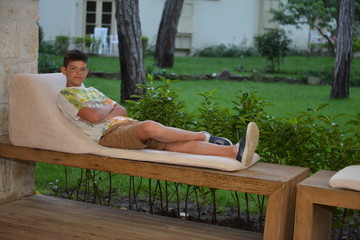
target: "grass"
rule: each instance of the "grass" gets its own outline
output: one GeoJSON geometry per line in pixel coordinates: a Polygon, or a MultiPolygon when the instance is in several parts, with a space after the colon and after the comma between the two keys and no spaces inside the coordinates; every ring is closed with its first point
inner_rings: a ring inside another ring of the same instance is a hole
{"type": "MultiPolygon", "coordinates": [[[[242,74],[249,75],[254,70],[265,72],[268,64],[263,57],[225,58],[193,57],[175,57],[175,63],[172,68],[164,69],[160,69],[154,66],[154,59],[151,55],[144,58],[144,64],[146,72],[162,72],[179,74],[200,75],[218,73],[227,68],[232,74],[242,74]],[[238,70],[241,65],[241,71],[238,70]]],[[[334,62],[334,58],[330,57],[291,56],[285,57],[281,65],[281,73],[276,75],[297,78],[303,78],[309,75],[316,75],[326,80],[330,81],[333,66],[334,62]]],[[[89,56],[88,66],[91,71],[100,72],[120,72],[119,57],[109,57],[89,56]]],[[[360,82],[360,57],[352,59],[351,77],[351,81],[356,82],[360,82]]],[[[58,67],[61,67],[62,56],[54,56],[53,60],[58,67]]]]}
{"type": "MultiPolygon", "coordinates": [[[[301,111],[305,111],[309,108],[313,108],[324,103],[329,103],[329,106],[322,110],[322,114],[327,115],[336,115],[342,113],[355,114],[360,113],[358,103],[360,100],[360,87],[350,87],[350,98],[345,100],[331,99],[329,97],[331,86],[314,86],[297,84],[277,83],[272,83],[245,81],[240,82],[236,81],[208,80],[195,80],[193,81],[181,81],[174,84],[174,88],[180,89],[180,99],[184,101],[187,107],[187,112],[196,112],[199,104],[202,100],[197,94],[203,92],[207,92],[213,89],[217,89],[216,97],[222,98],[218,102],[223,107],[227,107],[231,108],[233,102],[241,90],[247,92],[256,92],[259,97],[267,99],[264,101],[274,104],[265,108],[266,112],[271,116],[278,117],[286,117],[290,113],[295,113],[301,111]]],[[[120,101],[120,81],[116,80],[95,78],[89,78],[86,83],[87,86],[93,86],[102,91],[110,97],[117,101],[120,101]]]]}

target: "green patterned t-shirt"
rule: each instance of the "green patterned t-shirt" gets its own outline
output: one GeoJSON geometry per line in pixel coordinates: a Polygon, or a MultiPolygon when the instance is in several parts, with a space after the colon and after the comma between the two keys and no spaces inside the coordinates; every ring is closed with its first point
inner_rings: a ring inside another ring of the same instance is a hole
{"type": "Polygon", "coordinates": [[[102,123],[98,124],[94,124],[81,120],[77,115],[81,108],[86,107],[92,108],[104,106],[115,106],[117,103],[102,93],[98,90],[92,87],[87,88],[83,87],[69,87],[60,91],[60,93],[58,96],[58,104],[59,108],[63,111],[64,115],[68,118],[85,132],[89,135],[89,137],[98,142],[104,131],[113,126],[123,122],[131,118],[122,116],[118,116],[110,119],[102,123]]]}

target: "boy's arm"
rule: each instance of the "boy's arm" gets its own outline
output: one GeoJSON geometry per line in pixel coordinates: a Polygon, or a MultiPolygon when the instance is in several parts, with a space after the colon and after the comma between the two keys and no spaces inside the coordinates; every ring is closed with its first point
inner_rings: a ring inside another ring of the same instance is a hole
{"type": "Polygon", "coordinates": [[[117,104],[113,106],[109,105],[100,107],[91,108],[87,107],[82,107],[77,114],[78,117],[87,122],[89,122],[95,124],[101,123],[114,117],[119,116],[123,116],[127,115],[127,111],[125,108],[118,104],[117,104]]]}

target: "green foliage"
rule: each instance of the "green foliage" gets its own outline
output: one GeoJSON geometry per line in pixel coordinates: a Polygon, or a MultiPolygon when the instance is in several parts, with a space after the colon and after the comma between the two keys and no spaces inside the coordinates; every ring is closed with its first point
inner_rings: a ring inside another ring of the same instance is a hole
{"type": "Polygon", "coordinates": [[[154,80],[153,75],[148,74],[146,79],[147,85],[138,84],[139,89],[145,90],[145,94],[141,96],[135,95],[131,97],[139,100],[127,100],[127,103],[129,103],[129,112],[132,117],[136,119],[141,121],[146,120],[153,120],[163,124],[167,126],[171,126],[181,128],[191,128],[191,123],[189,122],[190,116],[184,112],[185,106],[183,102],[178,100],[178,89],[171,89],[170,85],[175,82],[167,79],[161,76],[158,76],[162,83],[163,84],[157,85],[154,80]]]}
{"type": "Polygon", "coordinates": [[[43,29],[39,24],[38,22],[37,24],[39,29],[38,33],[39,47],[39,51],[42,52],[40,51],[41,45],[42,41],[43,43],[44,35],[43,29]]]}
{"type": "Polygon", "coordinates": [[[352,44],[352,51],[355,52],[360,52],[360,38],[355,38],[357,39],[353,39],[352,44]]]}
{"type": "Polygon", "coordinates": [[[263,34],[254,37],[256,47],[262,56],[264,56],[270,63],[270,71],[274,71],[276,66],[276,72],[280,72],[280,62],[286,55],[289,50],[289,46],[291,41],[286,35],[285,31],[281,29],[273,29],[263,34]]]}
{"type": "MultiPolygon", "coordinates": [[[[327,45],[328,49],[330,49],[332,53],[335,53],[335,49],[334,45],[331,41],[331,39],[327,37],[329,31],[332,35],[336,34],[337,27],[338,23],[340,3],[342,1],[334,0],[289,0],[284,2],[280,1],[278,9],[271,9],[271,12],[273,15],[272,21],[275,21],[283,25],[292,25],[298,28],[300,28],[305,25],[309,25],[313,29],[318,30],[321,35],[327,40],[327,45]]],[[[360,10],[360,2],[355,0],[355,23],[359,22],[360,10]]]]}
{"type": "Polygon", "coordinates": [[[219,99],[214,96],[216,89],[209,92],[204,92],[197,95],[203,97],[203,101],[199,107],[199,114],[197,124],[197,129],[211,132],[212,134],[225,137],[230,131],[231,127],[231,123],[229,120],[229,110],[226,108],[222,108],[213,100],[219,99]]]}
{"type": "Polygon", "coordinates": [[[293,25],[300,28],[302,24],[308,24],[312,28],[321,29],[326,27],[329,31],[332,27],[331,23],[332,24],[338,17],[339,1],[335,0],[324,1],[322,0],[287,0],[289,1],[279,3],[279,9],[272,9],[271,12],[273,15],[273,20],[285,25],[293,25]]]}
{"type": "Polygon", "coordinates": [[[75,38],[74,38],[73,42],[75,46],[76,49],[84,49],[85,43],[85,38],[81,37],[77,37],[75,38]]]}
{"type": "Polygon", "coordinates": [[[240,94],[236,97],[238,101],[231,101],[234,105],[233,109],[234,113],[230,116],[231,122],[231,128],[229,137],[233,142],[237,142],[242,136],[245,130],[246,125],[250,122],[260,123],[263,119],[267,117],[265,110],[264,111],[265,106],[272,105],[269,103],[267,103],[265,99],[258,96],[256,92],[246,92],[239,90],[240,94]]]}
{"type": "Polygon", "coordinates": [[[41,72],[48,72],[46,73],[53,72],[58,72],[62,64],[52,55],[40,53],[39,55],[38,64],[38,71],[41,72]]]}
{"type": "MultiPolygon", "coordinates": [[[[39,52],[44,54],[59,55],[64,55],[69,49],[70,42],[70,38],[67,36],[56,36],[55,41],[45,41],[41,39],[39,47],[39,52]]],[[[79,39],[77,39],[76,42],[78,44],[79,39]]]]}
{"type": "Polygon", "coordinates": [[[233,109],[222,108],[217,101],[216,89],[198,94],[203,99],[198,108],[197,115],[191,116],[197,121],[191,121],[190,116],[184,112],[185,106],[183,102],[178,100],[178,90],[171,88],[171,84],[177,81],[171,81],[159,76],[162,83],[156,85],[151,74],[147,76],[148,85],[139,85],[140,88],[146,90],[146,94],[142,96],[134,96],[140,99],[139,101],[128,101],[131,105],[131,116],[140,120],[152,119],[166,125],[197,131],[204,130],[208,131],[212,134],[225,137],[234,142],[238,141],[242,136],[248,123],[252,121],[257,123],[260,129],[260,140],[257,152],[262,156],[262,161],[274,163],[307,167],[313,172],[321,169],[338,170],[348,165],[359,164],[360,154],[360,113],[356,115],[340,114],[334,116],[321,114],[321,110],[326,108],[328,104],[323,104],[285,117],[277,118],[268,116],[265,110],[265,106],[272,105],[253,92],[245,92],[240,90],[236,100],[232,101],[233,109]],[[338,123],[338,119],[343,118],[349,119],[343,127],[338,123]]]}
{"type": "Polygon", "coordinates": [[[338,170],[346,166],[359,163],[360,150],[359,139],[356,128],[340,128],[340,124],[336,123],[336,119],[344,116],[356,119],[349,122],[348,125],[355,125],[359,123],[355,116],[350,116],[343,114],[332,116],[326,116],[317,113],[328,104],[323,104],[315,108],[293,114],[287,118],[269,118],[268,121],[261,123],[261,140],[260,149],[263,160],[275,163],[282,164],[301,166],[310,168],[313,173],[321,169],[334,170],[338,170]]]}
{"type": "Polygon", "coordinates": [[[68,52],[70,43],[70,37],[64,35],[60,35],[55,37],[55,47],[57,51],[57,54],[62,55],[66,54],[68,52]]]}
{"type": "Polygon", "coordinates": [[[233,44],[231,44],[227,46],[223,44],[219,44],[221,45],[216,45],[207,47],[203,49],[197,51],[194,55],[194,56],[203,57],[231,57],[250,56],[257,56],[258,54],[256,50],[252,48],[242,48],[233,44]]]}
{"type": "Polygon", "coordinates": [[[149,37],[148,39],[148,37],[143,35],[144,36],[141,36],[142,43],[143,53],[145,55],[147,55],[148,51],[147,52],[148,48],[149,37]]]}
{"type": "Polygon", "coordinates": [[[338,18],[339,12],[338,10],[340,1],[334,0],[325,1],[321,0],[287,0],[289,1],[279,3],[279,9],[270,9],[273,16],[272,20],[278,22],[283,25],[292,25],[298,28],[302,28],[303,24],[308,25],[313,29],[317,29],[321,35],[328,39],[328,45],[334,53],[334,47],[332,42],[327,37],[327,33],[329,32],[333,34],[336,32],[336,23],[338,18]],[[324,28],[327,31],[323,31],[324,28]]]}

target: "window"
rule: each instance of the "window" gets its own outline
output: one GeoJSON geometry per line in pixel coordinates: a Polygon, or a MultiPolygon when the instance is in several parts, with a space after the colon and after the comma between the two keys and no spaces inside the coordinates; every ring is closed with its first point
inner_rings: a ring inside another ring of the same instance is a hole
{"type": "Polygon", "coordinates": [[[114,0],[87,0],[85,6],[86,6],[85,13],[85,35],[94,34],[94,27],[104,27],[108,28],[108,35],[112,35],[115,30],[116,23],[115,18],[115,5],[114,0]]]}
{"type": "Polygon", "coordinates": [[[113,5],[112,2],[102,2],[102,14],[101,27],[108,27],[108,32],[111,32],[112,16],[112,9],[113,5]]]}
{"type": "Polygon", "coordinates": [[[96,1],[87,1],[86,6],[86,29],[85,33],[86,35],[95,33],[94,32],[94,28],[96,25],[96,1]]]}

